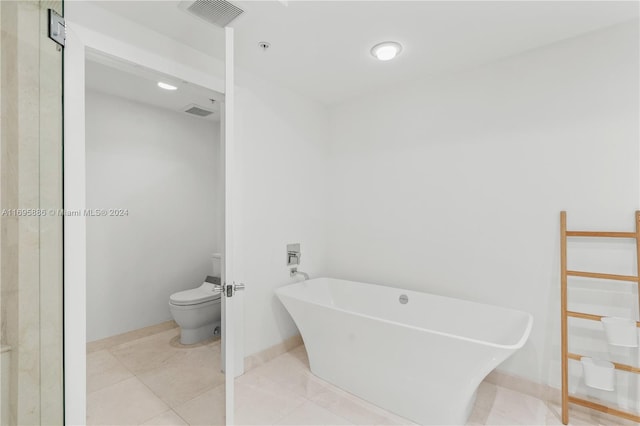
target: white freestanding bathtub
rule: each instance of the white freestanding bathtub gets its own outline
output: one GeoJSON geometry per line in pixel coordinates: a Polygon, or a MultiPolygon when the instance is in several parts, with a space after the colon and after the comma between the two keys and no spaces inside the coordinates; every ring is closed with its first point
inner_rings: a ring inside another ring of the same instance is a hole
{"type": "Polygon", "coordinates": [[[376,405],[421,424],[464,424],[470,414],[479,384],[494,368],[524,345],[532,328],[533,317],[525,312],[429,294],[383,286],[326,278],[318,278],[278,288],[276,292],[301,332],[309,358],[311,371],[319,377],[376,405]]]}

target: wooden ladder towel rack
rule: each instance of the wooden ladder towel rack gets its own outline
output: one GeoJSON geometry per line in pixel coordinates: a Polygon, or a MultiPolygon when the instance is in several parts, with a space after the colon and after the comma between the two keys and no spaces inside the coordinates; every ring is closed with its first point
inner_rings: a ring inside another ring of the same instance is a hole
{"type": "MultiPolygon", "coordinates": [[[[639,309],[640,307],[640,280],[638,276],[632,276],[567,270],[567,237],[627,238],[636,240],[636,259],[638,268],[640,272],[640,211],[635,212],[635,232],[605,232],[583,231],[568,231],[566,224],[566,212],[562,210],[560,219],[561,237],[561,324],[562,332],[561,336],[562,366],[562,422],[566,425],[569,421],[569,403],[571,403],[630,420],[640,422],[639,415],[577,397],[569,395],[568,382],[568,367],[569,359],[580,360],[581,355],[568,352],[568,318],[570,317],[588,320],[601,321],[602,316],[579,312],[569,311],[567,307],[567,283],[568,277],[583,277],[599,279],[634,282],[638,285],[639,309]]],[[[617,363],[613,363],[615,369],[640,374],[640,367],[617,363]]],[[[640,321],[636,321],[636,326],[640,328],[640,321]]]]}

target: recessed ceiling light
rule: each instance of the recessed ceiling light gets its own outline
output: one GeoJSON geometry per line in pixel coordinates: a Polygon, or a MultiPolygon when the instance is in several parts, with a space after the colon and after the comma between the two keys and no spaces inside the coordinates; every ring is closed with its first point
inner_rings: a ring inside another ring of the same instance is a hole
{"type": "Polygon", "coordinates": [[[379,60],[383,61],[387,61],[392,59],[398,55],[402,50],[402,46],[396,42],[389,41],[377,44],[371,49],[371,54],[379,60]]]}
{"type": "Polygon", "coordinates": [[[159,82],[157,83],[158,87],[159,87],[163,89],[172,91],[177,90],[177,87],[163,82],[159,82]]]}

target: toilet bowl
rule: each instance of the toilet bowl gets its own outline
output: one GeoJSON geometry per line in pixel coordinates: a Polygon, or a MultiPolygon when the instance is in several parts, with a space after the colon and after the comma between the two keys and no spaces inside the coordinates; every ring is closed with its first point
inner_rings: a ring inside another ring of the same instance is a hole
{"type": "Polygon", "coordinates": [[[221,294],[219,288],[220,278],[214,277],[207,277],[206,281],[196,288],[175,293],[170,296],[169,306],[172,316],[181,329],[180,342],[186,345],[193,344],[212,337],[220,332],[221,314],[221,294]]]}

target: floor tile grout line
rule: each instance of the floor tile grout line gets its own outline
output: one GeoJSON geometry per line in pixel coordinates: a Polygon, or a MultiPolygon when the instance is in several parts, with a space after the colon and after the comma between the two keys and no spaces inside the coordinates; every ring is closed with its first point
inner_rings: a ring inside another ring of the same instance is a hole
{"type": "Polygon", "coordinates": [[[169,403],[164,400],[145,383],[141,378],[136,375],[136,379],[146,388],[160,401],[165,405],[167,406],[167,409],[173,409],[169,403]]]}
{"type": "MultiPolygon", "coordinates": [[[[113,354],[107,349],[102,349],[104,350],[114,357],[114,358],[118,363],[118,364],[131,374],[131,376],[122,379],[108,385],[92,391],[88,392],[87,393],[87,397],[88,396],[93,393],[109,387],[120,383],[133,377],[136,377],[135,373],[134,373],[128,368],[113,354]]],[[[100,351],[96,351],[92,353],[99,352],[100,351]]]]}
{"type": "Polygon", "coordinates": [[[276,419],[273,423],[275,425],[281,424],[279,422],[294,411],[302,406],[307,403],[312,401],[305,401],[304,399],[306,398],[302,398],[303,400],[300,404],[297,405],[287,412],[281,416],[276,419]]]}
{"type": "MultiPolygon", "coordinates": [[[[130,369],[114,354],[112,354],[120,364],[122,364],[124,368],[128,371],[146,388],[157,398],[170,409],[172,409],[172,407],[147,385],[138,374],[134,372],[130,369]]],[[[148,370],[151,371],[153,370],[148,370]]]]}
{"type": "MultiPolygon", "coordinates": [[[[171,410],[175,412],[174,408],[182,405],[202,395],[207,392],[216,388],[224,383],[213,386],[204,390],[196,395],[195,397],[176,405],[176,407],[172,406],[168,401],[166,401],[159,395],[149,386],[136,374],[135,377],[148,389],[164,404],[171,410]]],[[[148,371],[153,371],[152,369],[148,371]]],[[[142,372],[147,373],[148,372],[142,372]]]]}
{"type": "MultiPolygon", "coordinates": [[[[172,355],[161,363],[163,364],[151,369],[146,369],[136,372],[127,366],[122,360],[120,356],[110,350],[108,350],[115,359],[121,364],[129,371],[133,374],[137,376],[161,369],[167,366],[164,365],[172,361],[181,354],[179,352],[172,355]]],[[[213,349],[206,345],[196,346],[192,348],[174,348],[181,350],[187,350],[195,348],[202,348],[213,349]]],[[[145,338],[157,335],[165,332],[170,330],[166,330],[152,335],[142,337],[135,340],[141,340],[145,338]]],[[[135,341],[131,341],[130,344],[135,341]]]]}
{"type": "Polygon", "coordinates": [[[144,374],[164,368],[166,368],[166,364],[174,360],[178,357],[179,354],[175,353],[177,354],[172,354],[171,356],[166,359],[162,361],[162,364],[156,367],[148,369],[141,370],[137,372],[136,372],[130,368],[127,367],[125,363],[121,361],[120,357],[115,354],[113,354],[115,358],[122,363],[131,373],[137,376],[143,374],[144,374]]]}
{"type": "Polygon", "coordinates": [[[168,409],[162,412],[144,420],[137,424],[137,426],[144,425],[144,423],[149,421],[155,418],[168,412],[172,412],[174,414],[183,421],[186,425],[191,425],[187,421],[174,410],[170,407],[168,409]]]}
{"type": "Polygon", "coordinates": [[[107,352],[116,359],[117,362],[126,370],[131,374],[135,376],[136,376],[135,372],[130,369],[130,368],[126,366],[126,364],[121,361],[120,358],[109,349],[108,348],[107,352]]]}
{"type": "MultiPolygon", "coordinates": [[[[163,411],[150,417],[145,419],[141,422],[136,424],[139,425],[171,409],[171,407],[167,404],[145,385],[138,377],[134,375],[123,380],[103,388],[101,390],[104,390],[123,382],[127,380],[135,379],[137,382],[149,390],[162,404],[166,406],[166,410],[163,411]]],[[[87,394],[87,396],[100,391],[95,391],[87,394]]]]}
{"type": "Polygon", "coordinates": [[[137,426],[142,425],[146,422],[151,420],[158,416],[163,414],[172,409],[169,406],[168,409],[161,412],[162,413],[156,414],[154,415],[141,421],[142,422],[137,423],[137,426]]]}
{"type": "Polygon", "coordinates": [[[172,407],[171,411],[178,417],[187,425],[190,425],[190,423],[184,418],[175,410],[172,407]]]}
{"type": "MultiPolygon", "coordinates": [[[[218,387],[224,385],[224,382],[213,385],[205,389],[198,393],[192,398],[186,401],[182,402],[174,407],[167,401],[166,401],[152,389],[146,383],[138,374],[134,374],[137,379],[142,383],[158,398],[172,410],[177,407],[182,405],[194,399],[199,397],[205,393],[217,388],[218,387]]],[[[145,374],[149,373],[153,371],[162,369],[162,366],[155,369],[144,371],[139,374],[145,374]]]]}
{"type": "Polygon", "coordinates": [[[126,377],[115,382],[111,383],[107,385],[91,391],[87,392],[87,396],[91,395],[95,393],[111,387],[133,378],[138,378],[134,375],[128,377],[126,377]]]}
{"type": "Polygon", "coordinates": [[[175,411],[175,409],[188,403],[200,397],[206,393],[214,390],[220,387],[225,385],[225,383],[224,382],[216,385],[203,391],[192,398],[179,404],[175,407],[170,407],[171,409],[175,411]]]}

